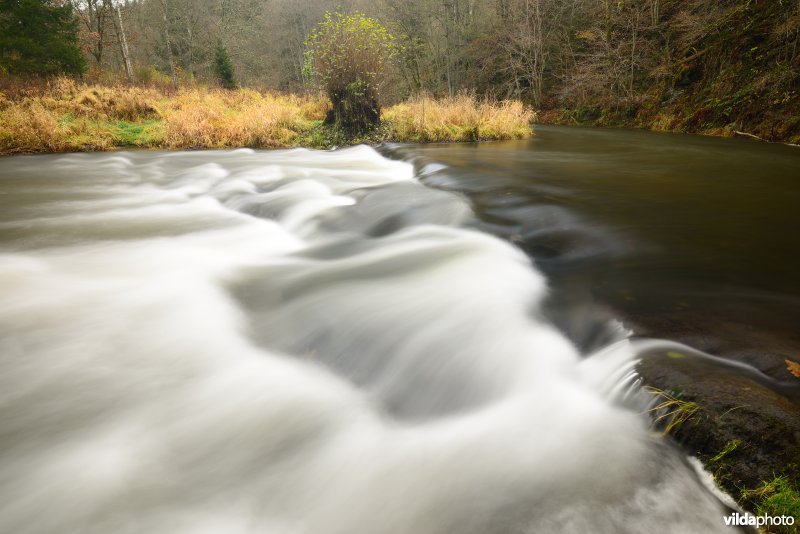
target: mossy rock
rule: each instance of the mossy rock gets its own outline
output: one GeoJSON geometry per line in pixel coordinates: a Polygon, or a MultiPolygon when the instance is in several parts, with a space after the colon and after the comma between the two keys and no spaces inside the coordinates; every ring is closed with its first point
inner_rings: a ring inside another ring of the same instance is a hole
{"type": "Polygon", "coordinates": [[[800,488],[800,406],[793,400],[743,375],[725,370],[710,370],[707,366],[695,365],[692,358],[678,359],[649,355],[641,361],[638,369],[645,383],[653,387],[668,391],[679,391],[682,399],[697,404],[700,408],[693,417],[671,430],[671,437],[690,454],[698,457],[713,475],[718,485],[736,499],[745,509],[757,513],[765,507],[780,507],[795,494],[784,488],[800,488]],[[773,493],[753,491],[778,477],[786,485],[773,493]]]}

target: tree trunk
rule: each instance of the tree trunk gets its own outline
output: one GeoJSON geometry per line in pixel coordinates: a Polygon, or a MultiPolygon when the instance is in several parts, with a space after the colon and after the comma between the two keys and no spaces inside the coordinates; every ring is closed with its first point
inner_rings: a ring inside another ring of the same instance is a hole
{"type": "Polygon", "coordinates": [[[128,45],[122,18],[120,5],[116,5],[116,12],[115,29],[117,34],[117,38],[123,59],[126,73],[129,81],[135,81],[130,56],[128,45]]]}
{"type": "Polygon", "coordinates": [[[173,87],[178,85],[177,73],[172,51],[172,44],[169,31],[168,9],[167,8],[166,0],[161,0],[163,15],[165,38],[167,48],[167,52],[173,87]]]}

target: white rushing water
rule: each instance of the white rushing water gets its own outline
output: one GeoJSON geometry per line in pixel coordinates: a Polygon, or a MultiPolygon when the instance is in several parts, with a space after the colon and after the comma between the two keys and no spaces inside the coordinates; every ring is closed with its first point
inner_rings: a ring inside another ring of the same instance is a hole
{"type": "Polygon", "coordinates": [[[387,160],[368,147],[331,152],[308,151],[97,154],[13,158],[0,161],[0,366],[0,531],[11,533],[161,533],[414,534],[724,532],[723,509],[682,456],[649,431],[646,417],[616,404],[611,395],[629,366],[624,345],[585,358],[540,315],[547,283],[520,251],[494,238],[462,227],[473,215],[463,199],[419,185],[409,164],[387,160]]]}

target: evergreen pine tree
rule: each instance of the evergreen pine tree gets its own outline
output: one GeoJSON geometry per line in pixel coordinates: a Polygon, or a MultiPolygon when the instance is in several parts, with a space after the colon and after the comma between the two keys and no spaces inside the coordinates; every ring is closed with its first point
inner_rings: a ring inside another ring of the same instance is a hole
{"type": "Polygon", "coordinates": [[[225,47],[219,42],[216,47],[214,62],[214,71],[217,78],[223,87],[227,89],[233,89],[237,87],[232,63],[225,47]]]}
{"type": "Polygon", "coordinates": [[[0,0],[0,71],[9,74],[30,74],[43,75],[66,74],[81,74],[85,69],[85,61],[78,47],[78,22],[73,13],[71,5],[50,0],[0,0]]]}

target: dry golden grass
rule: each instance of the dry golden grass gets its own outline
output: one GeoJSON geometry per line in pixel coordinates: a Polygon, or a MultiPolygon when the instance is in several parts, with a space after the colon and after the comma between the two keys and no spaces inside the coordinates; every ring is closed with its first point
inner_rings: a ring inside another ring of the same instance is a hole
{"type": "Polygon", "coordinates": [[[81,116],[97,120],[111,120],[134,121],[158,118],[160,114],[156,103],[163,97],[158,91],[148,88],[125,86],[103,86],[79,84],[68,78],[58,78],[51,85],[50,89],[37,97],[28,97],[27,100],[37,100],[49,110],[63,114],[77,117],[81,116]]]}
{"type": "Polygon", "coordinates": [[[236,91],[215,90],[211,91],[192,89],[179,92],[170,102],[171,109],[165,114],[165,145],[174,148],[186,147],[211,148],[236,146],[259,147],[273,147],[290,146],[299,134],[311,128],[313,121],[323,119],[327,109],[321,97],[300,97],[293,95],[280,95],[244,89],[236,91]]]}
{"type": "MultiPolygon", "coordinates": [[[[111,149],[130,146],[152,148],[208,148],[241,147],[265,148],[307,145],[322,148],[356,141],[341,138],[323,126],[322,122],[330,108],[330,103],[321,95],[287,95],[244,89],[232,91],[194,87],[177,90],[148,87],[88,85],[65,77],[38,85],[2,87],[6,92],[0,92],[0,154],[27,152],[51,152],[111,149]]],[[[377,142],[383,139],[414,142],[437,141],[464,141],[523,138],[531,135],[532,110],[519,102],[500,102],[480,101],[467,95],[438,100],[424,95],[386,109],[384,113],[384,126],[366,142],[377,142]]]]}
{"type": "Polygon", "coordinates": [[[138,146],[155,148],[290,147],[299,135],[310,130],[316,121],[323,120],[330,104],[320,96],[281,95],[250,90],[226,91],[198,87],[183,89],[171,95],[153,88],[129,86],[107,86],[82,84],[68,78],[59,78],[44,86],[17,90],[13,99],[0,92],[0,153],[88,150],[102,150],[124,146],[138,146]]]}
{"type": "Polygon", "coordinates": [[[108,87],[79,84],[68,78],[58,78],[43,87],[33,87],[28,90],[18,90],[15,98],[0,97],[0,154],[23,152],[55,152],[89,150],[106,150],[118,145],[113,126],[116,122],[150,120],[160,117],[155,105],[160,95],[155,90],[136,87],[108,87]]]}
{"type": "Polygon", "coordinates": [[[86,118],[73,119],[45,107],[42,102],[31,100],[20,103],[13,103],[0,110],[0,154],[23,152],[57,152],[87,150],[106,150],[113,146],[113,133],[101,124],[86,118]]]}
{"type": "Polygon", "coordinates": [[[518,101],[500,101],[478,100],[473,96],[462,94],[452,98],[436,99],[424,94],[386,109],[383,114],[383,120],[387,122],[390,130],[398,140],[424,142],[494,140],[527,138],[532,134],[531,125],[535,116],[533,110],[518,101]]]}

